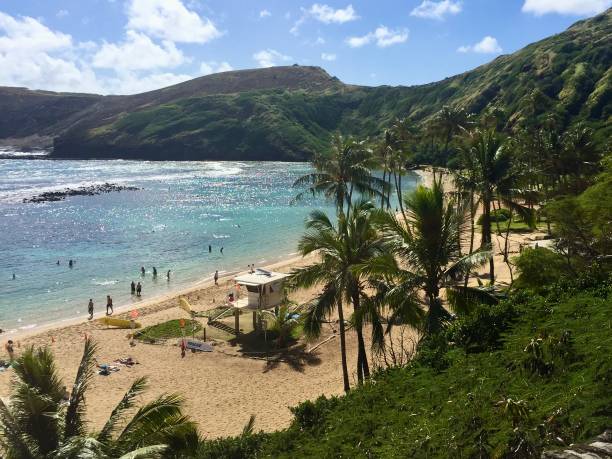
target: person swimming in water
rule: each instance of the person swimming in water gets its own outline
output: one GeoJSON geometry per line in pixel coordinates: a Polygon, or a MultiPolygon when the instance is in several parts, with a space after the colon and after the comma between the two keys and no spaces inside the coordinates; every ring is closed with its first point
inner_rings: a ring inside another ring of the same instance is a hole
{"type": "Polygon", "coordinates": [[[223,254],[224,247],[221,247],[220,249],[220,253],[223,254]]]}
{"type": "Polygon", "coordinates": [[[12,275],[12,279],[15,280],[16,280],[16,276],[14,272],[12,275]]]}
{"type": "Polygon", "coordinates": [[[212,247],[209,243],[208,248],[209,253],[213,252],[212,251],[212,247]]]}
{"type": "Polygon", "coordinates": [[[153,277],[157,277],[157,271],[156,267],[153,267],[152,271],[153,273],[153,277]]]}
{"type": "Polygon", "coordinates": [[[144,267],[141,267],[141,275],[144,276],[145,276],[146,271],[144,267]]]}
{"type": "Polygon", "coordinates": [[[71,258],[69,261],[69,267],[72,268],[73,266],[73,261],[71,258]]]}
{"type": "Polygon", "coordinates": [[[167,273],[167,280],[170,281],[170,278],[171,270],[168,270],[167,273]]]}

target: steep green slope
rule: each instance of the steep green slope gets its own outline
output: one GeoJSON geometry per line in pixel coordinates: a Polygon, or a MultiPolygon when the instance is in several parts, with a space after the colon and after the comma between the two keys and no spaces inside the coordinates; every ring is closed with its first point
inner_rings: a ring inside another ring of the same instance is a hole
{"type": "Polygon", "coordinates": [[[453,325],[444,342],[431,343],[421,350],[416,362],[405,368],[394,368],[375,376],[372,382],[342,397],[320,398],[313,402],[305,402],[294,409],[295,419],[288,429],[276,433],[208,442],[202,449],[200,458],[258,457],[291,458],[311,457],[376,458],[517,458],[540,457],[542,449],[558,448],[597,435],[610,425],[612,418],[612,362],[609,357],[612,347],[611,326],[609,312],[612,305],[612,279],[601,278],[600,272],[549,288],[544,297],[532,292],[519,292],[497,307],[485,306],[453,325]]]}
{"type": "MultiPolygon", "coordinates": [[[[60,123],[47,119],[35,120],[25,134],[36,128],[55,137],[53,156],[59,157],[112,157],[158,159],[258,159],[303,160],[325,146],[333,130],[363,136],[377,135],[396,117],[409,117],[417,123],[425,121],[445,105],[461,106],[477,115],[493,108],[502,115],[508,130],[519,124],[533,124],[551,117],[561,129],[582,121],[595,129],[597,139],[604,143],[612,133],[612,47],[612,9],[598,16],[576,23],[566,31],[470,71],[435,83],[411,87],[364,87],[345,85],[318,67],[293,66],[222,73],[203,77],[160,90],[129,96],[112,96],[84,99],[84,108],[75,114],[69,103],[53,119],[67,118],[60,123]]],[[[27,106],[23,113],[13,110],[16,119],[33,119],[27,106]]],[[[3,129],[0,124],[0,138],[13,136],[21,131],[3,129]]],[[[3,101],[0,90],[0,110],[9,105],[18,106],[20,101],[3,101]]]]}

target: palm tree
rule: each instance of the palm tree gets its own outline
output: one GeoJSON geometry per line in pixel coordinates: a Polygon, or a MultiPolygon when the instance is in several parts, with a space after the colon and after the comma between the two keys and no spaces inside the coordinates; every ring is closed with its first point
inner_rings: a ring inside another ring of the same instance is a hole
{"type": "Polygon", "coordinates": [[[461,286],[456,282],[460,275],[485,261],[491,254],[484,248],[466,256],[461,256],[458,233],[463,230],[464,215],[460,214],[452,201],[446,201],[441,183],[435,181],[432,188],[418,187],[404,200],[408,218],[404,221],[399,220],[393,213],[376,211],[374,219],[390,249],[388,253],[361,267],[368,275],[386,278],[388,287],[385,293],[385,302],[392,310],[390,324],[398,323],[415,322],[419,317],[424,306],[424,322],[421,329],[424,334],[437,333],[451,316],[442,305],[440,294],[442,289],[452,290],[460,295],[451,296],[456,307],[467,304],[466,298],[475,296],[491,301],[495,301],[480,290],[461,286]]]}
{"type": "Polygon", "coordinates": [[[409,120],[406,118],[396,120],[389,131],[387,143],[389,147],[389,161],[390,167],[393,173],[395,188],[401,212],[405,219],[405,213],[403,205],[402,188],[402,178],[406,171],[410,160],[410,148],[416,140],[416,134],[409,120]]]}
{"type": "Polygon", "coordinates": [[[454,136],[464,131],[471,123],[470,116],[464,109],[460,107],[444,106],[441,110],[436,113],[430,122],[430,130],[442,141],[442,161],[445,163],[449,153],[449,146],[454,136]]]}
{"type": "Polygon", "coordinates": [[[358,193],[364,197],[381,197],[387,186],[383,180],[373,175],[372,171],[376,166],[376,160],[369,149],[365,147],[365,142],[358,142],[350,137],[345,138],[337,133],[332,140],[331,149],[320,154],[316,154],[312,161],[315,171],[299,178],[294,182],[293,187],[308,187],[305,191],[299,193],[293,200],[298,201],[302,199],[308,194],[315,195],[324,195],[326,199],[332,200],[338,212],[343,214],[345,207],[349,213],[354,193],[358,193]]]}
{"type": "MultiPolygon", "coordinates": [[[[349,216],[339,215],[337,226],[333,224],[327,215],[320,211],[313,211],[306,224],[307,232],[301,239],[298,246],[300,252],[305,256],[314,252],[319,252],[319,261],[308,266],[294,270],[290,282],[293,288],[308,288],[318,284],[323,284],[322,292],[308,308],[305,314],[304,331],[307,337],[316,337],[320,335],[322,321],[336,311],[338,312],[344,391],[350,390],[346,360],[345,327],[343,305],[352,304],[356,315],[360,315],[360,307],[365,296],[366,280],[363,271],[356,269],[373,258],[381,256],[385,251],[385,245],[372,225],[371,216],[374,206],[365,200],[355,204],[349,216]]],[[[357,376],[360,383],[370,374],[361,325],[362,321],[356,321],[355,326],[358,343],[357,376]]]]}
{"type": "Polygon", "coordinates": [[[84,351],[68,402],[64,400],[65,389],[58,375],[52,354],[48,348],[29,348],[16,361],[13,367],[16,375],[15,386],[7,405],[0,400],[0,443],[6,458],[40,459],[89,457],[94,458],[130,458],[171,457],[196,450],[199,440],[194,424],[181,413],[182,399],[175,395],[164,395],[138,409],[129,421],[124,420],[125,412],[134,408],[136,399],[146,388],[146,378],[140,378],[136,380],[113,411],[102,429],[96,433],[87,433],[85,421],[85,395],[95,372],[94,356],[97,347],[89,338],[85,343],[84,351]]]}
{"type": "MultiPolygon", "coordinates": [[[[460,156],[461,166],[464,171],[469,171],[464,185],[472,190],[478,197],[478,203],[483,207],[481,247],[490,247],[492,243],[491,211],[495,201],[499,201],[520,215],[530,226],[534,226],[533,211],[522,204],[519,193],[514,187],[518,181],[518,169],[512,167],[512,159],[510,149],[505,147],[505,139],[494,130],[477,130],[467,136],[466,143],[460,150],[460,156]]],[[[489,259],[490,269],[490,281],[494,284],[495,278],[493,255],[489,259]]]]}

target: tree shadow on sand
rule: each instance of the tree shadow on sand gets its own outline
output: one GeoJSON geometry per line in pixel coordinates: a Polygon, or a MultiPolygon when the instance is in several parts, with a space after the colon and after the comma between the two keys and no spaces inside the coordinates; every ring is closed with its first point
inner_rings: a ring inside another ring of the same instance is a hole
{"type": "Polygon", "coordinates": [[[279,347],[274,339],[268,337],[267,342],[263,334],[251,332],[231,340],[230,345],[238,347],[237,351],[243,356],[256,359],[265,360],[266,364],[263,372],[266,373],[275,369],[284,363],[288,365],[294,370],[299,372],[303,372],[306,366],[316,366],[322,362],[317,353],[310,353],[306,351],[307,345],[295,340],[288,341],[283,347],[279,347]]]}

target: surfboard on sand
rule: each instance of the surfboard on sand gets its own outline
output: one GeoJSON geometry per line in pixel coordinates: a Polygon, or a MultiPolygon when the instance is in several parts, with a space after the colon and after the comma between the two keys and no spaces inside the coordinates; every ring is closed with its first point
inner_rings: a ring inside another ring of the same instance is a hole
{"type": "Polygon", "coordinates": [[[180,297],[179,300],[179,305],[182,309],[191,314],[192,312],[192,308],[188,300],[184,297],[180,297]]]}
{"type": "MultiPolygon", "coordinates": [[[[104,317],[100,319],[101,323],[105,324],[105,325],[114,327],[127,329],[131,328],[131,321],[129,320],[110,317],[104,317]]],[[[143,326],[139,322],[135,322],[135,328],[140,328],[143,326]]]]}
{"type": "MultiPolygon", "coordinates": [[[[188,349],[204,352],[212,352],[214,347],[210,344],[196,339],[190,338],[184,338],[185,346],[188,349]]],[[[181,340],[179,340],[180,345],[181,340]]]]}

